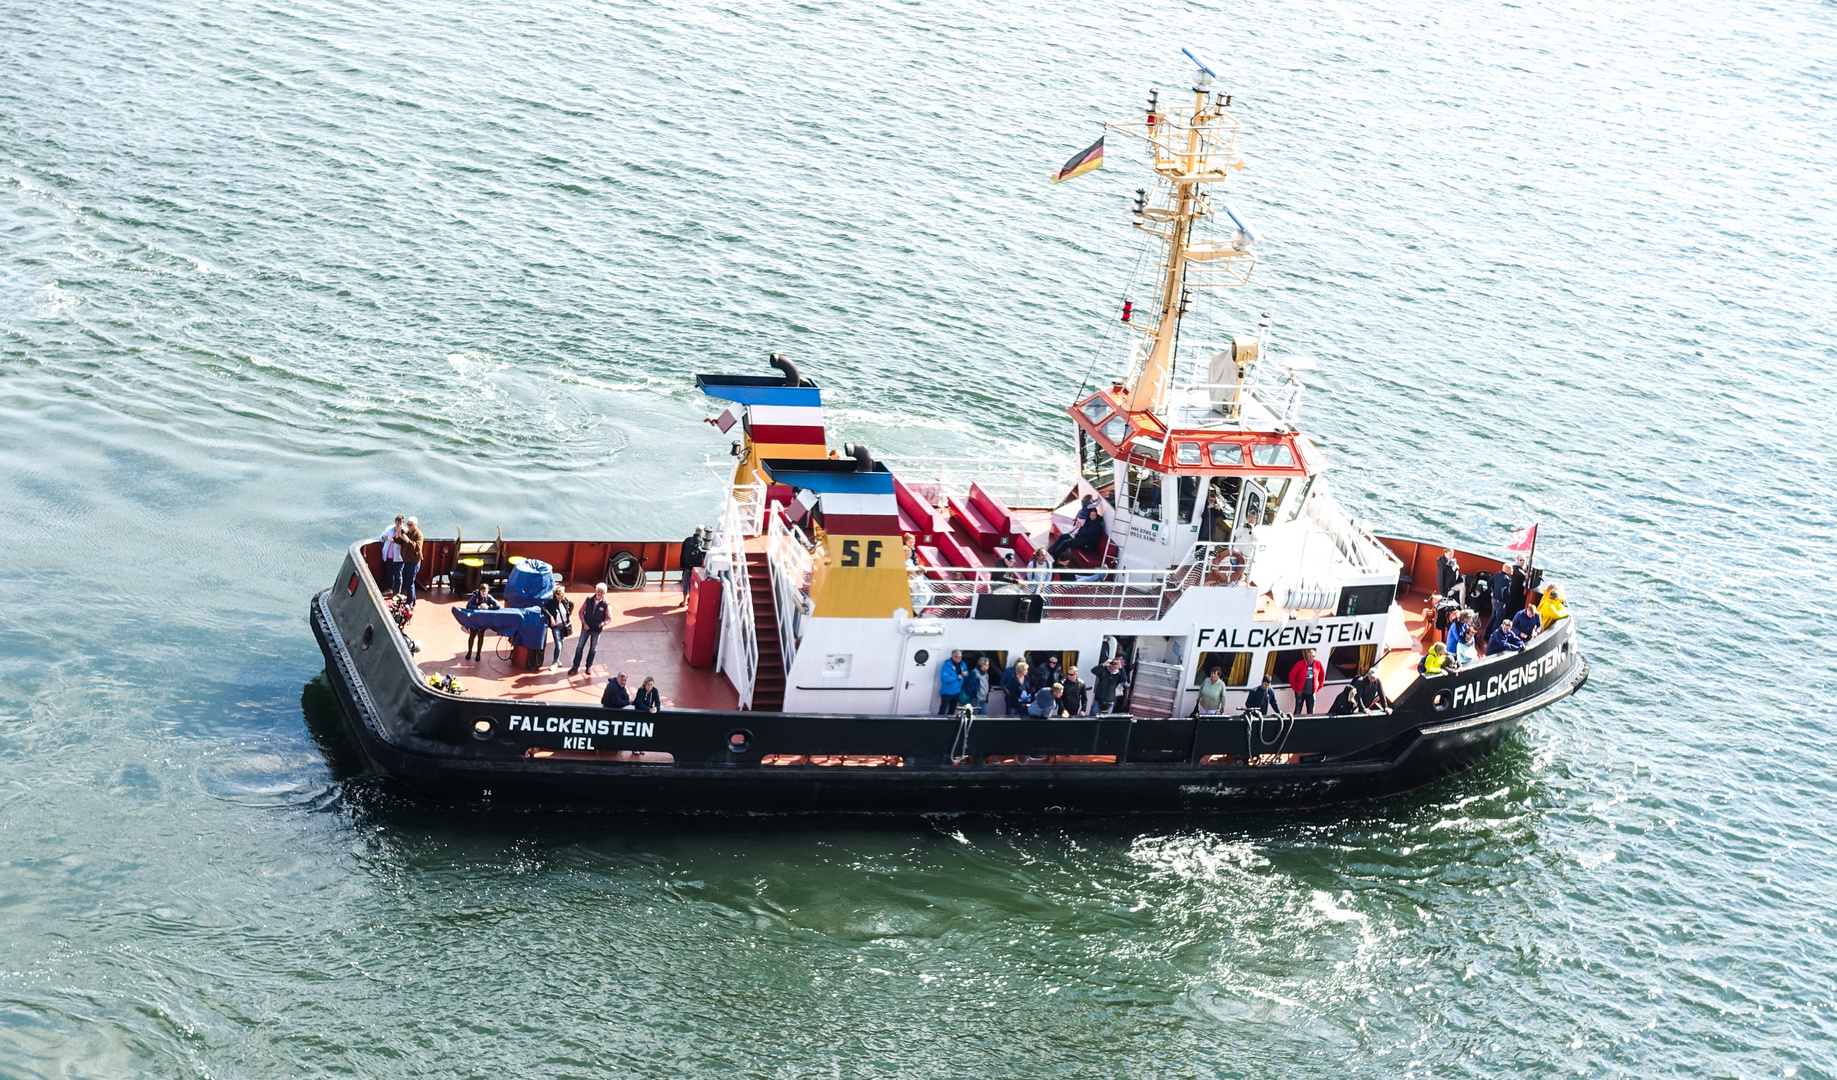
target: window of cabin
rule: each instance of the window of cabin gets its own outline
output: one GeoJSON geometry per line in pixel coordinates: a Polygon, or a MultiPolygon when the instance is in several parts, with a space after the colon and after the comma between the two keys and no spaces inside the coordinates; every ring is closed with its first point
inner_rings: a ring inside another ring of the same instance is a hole
{"type": "Polygon", "coordinates": [[[1084,479],[1108,499],[1115,482],[1114,461],[1109,452],[1086,432],[1079,430],[1081,469],[1084,479]]]}
{"type": "Polygon", "coordinates": [[[1110,441],[1120,446],[1128,434],[1129,426],[1125,418],[1119,415],[1114,417],[1103,426],[1103,432],[1110,441]]]}
{"type": "Polygon", "coordinates": [[[1176,445],[1176,462],[1181,465],[1199,465],[1203,463],[1200,447],[1198,443],[1181,442],[1176,445]]]}
{"type": "Polygon", "coordinates": [[[1177,502],[1178,522],[1185,524],[1195,524],[1195,516],[1199,503],[1199,494],[1207,478],[1191,476],[1182,476],[1177,478],[1177,502]]]}
{"type": "Polygon", "coordinates": [[[1328,679],[1352,679],[1371,667],[1376,661],[1377,648],[1375,644],[1338,646],[1334,648],[1326,661],[1328,679]]]}
{"type": "Polygon", "coordinates": [[[1264,672],[1272,678],[1274,685],[1284,687],[1289,685],[1289,676],[1294,667],[1306,657],[1308,649],[1278,650],[1269,653],[1264,672]]]}
{"type": "Polygon", "coordinates": [[[1196,687],[1202,684],[1214,666],[1222,668],[1222,676],[1228,686],[1241,688],[1250,685],[1253,653],[1245,651],[1235,652],[1202,652],[1194,673],[1193,684],[1196,687]]]}
{"type": "Polygon", "coordinates": [[[1302,479],[1299,487],[1289,502],[1289,508],[1283,520],[1288,521],[1294,521],[1299,517],[1305,507],[1308,496],[1315,478],[1310,476],[1302,479]]]}
{"type": "Polygon", "coordinates": [[[1161,475],[1153,470],[1132,463],[1127,466],[1123,504],[1124,509],[1145,520],[1160,521],[1161,475]]]}
{"type": "Polygon", "coordinates": [[[1265,490],[1266,497],[1259,523],[1266,525],[1275,524],[1283,507],[1283,500],[1291,485],[1290,478],[1273,478],[1264,478],[1260,481],[1265,490]]]}
{"type": "Polygon", "coordinates": [[[1111,411],[1108,403],[1100,397],[1087,402],[1083,407],[1083,411],[1088,420],[1094,423],[1098,423],[1111,411]]]}
{"type": "Polygon", "coordinates": [[[1199,501],[1198,514],[1199,542],[1230,542],[1242,481],[1239,477],[1210,477],[1209,489],[1199,501]]]}
{"type": "Polygon", "coordinates": [[[1285,444],[1255,445],[1251,451],[1253,464],[1260,467],[1295,467],[1297,463],[1289,446],[1285,444]]]}
{"type": "Polygon", "coordinates": [[[1238,443],[1213,443],[1210,447],[1210,459],[1212,465],[1220,467],[1229,467],[1243,465],[1243,449],[1238,443]]]}
{"type": "Polygon", "coordinates": [[[964,649],[963,658],[968,668],[974,670],[979,659],[986,657],[990,660],[991,687],[999,688],[1007,662],[1007,652],[1003,650],[997,651],[972,650],[964,649]]]}

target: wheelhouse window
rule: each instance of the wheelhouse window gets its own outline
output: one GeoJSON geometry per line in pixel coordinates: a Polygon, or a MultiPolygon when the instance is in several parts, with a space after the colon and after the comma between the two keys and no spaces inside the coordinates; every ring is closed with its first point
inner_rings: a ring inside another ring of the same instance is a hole
{"type": "Polygon", "coordinates": [[[1211,464],[1220,467],[1237,466],[1243,464],[1243,454],[1242,447],[1234,443],[1214,443],[1209,448],[1211,464]]]}
{"type": "Polygon", "coordinates": [[[1100,423],[1105,416],[1111,411],[1107,402],[1100,397],[1087,402],[1083,407],[1084,414],[1091,423],[1100,423]]]}
{"type": "Polygon", "coordinates": [[[1289,501],[1289,508],[1283,520],[1288,521],[1294,521],[1301,515],[1315,478],[1307,477],[1302,480],[1299,487],[1289,501]]]}
{"type": "Polygon", "coordinates": [[[1266,496],[1259,520],[1259,524],[1270,525],[1277,521],[1283,508],[1283,501],[1291,485],[1290,478],[1272,478],[1261,479],[1266,496]]]}
{"type": "Polygon", "coordinates": [[[1113,490],[1115,481],[1114,459],[1104,447],[1080,429],[1079,435],[1081,472],[1084,479],[1108,499],[1113,490]]]}
{"type": "Polygon", "coordinates": [[[1105,424],[1102,428],[1104,435],[1114,443],[1121,445],[1129,430],[1129,425],[1124,417],[1119,415],[1114,417],[1105,424]]]}
{"type": "Polygon", "coordinates": [[[1161,521],[1161,475],[1153,470],[1133,464],[1127,466],[1124,499],[1124,508],[1138,517],[1148,520],[1161,521]]]}
{"type": "Polygon", "coordinates": [[[1176,463],[1182,465],[1202,465],[1201,449],[1198,443],[1181,442],[1176,445],[1176,463]]]}
{"type": "Polygon", "coordinates": [[[1182,476],[1177,478],[1177,510],[1179,522],[1185,524],[1195,524],[1195,515],[1200,504],[1198,497],[1206,478],[1191,476],[1182,476]]]}
{"type": "Polygon", "coordinates": [[[1239,477],[1211,477],[1209,490],[1203,497],[1198,511],[1199,541],[1224,543],[1231,540],[1242,482],[1239,477]]]}
{"type": "Polygon", "coordinates": [[[1297,463],[1288,445],[1283,444],[1255,445],[1251,450],[1253,465],[1261,467],[1295,467],[1297,463]]]}

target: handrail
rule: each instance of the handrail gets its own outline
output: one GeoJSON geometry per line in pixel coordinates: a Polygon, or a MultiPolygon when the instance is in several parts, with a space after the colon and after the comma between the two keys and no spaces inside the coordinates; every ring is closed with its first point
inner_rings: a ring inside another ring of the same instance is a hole
{"type": "Polygon", "coordinates": [[[1188,589],[1199,587],[1254,587],[1250,575],[1255,544],[1199,542],[1184,561],[1173,569],[1018,569],[1012,572],[1016,585],[997,584],[989,567],[945,567],[908,565],[916,615],[935,618],[970,618],[973,613],[976,596],[1001,590],[1036,594],[1044,598],[1042,619],[1160,619],[1188,589]]]}
{"type": "Polygon", "coordinates": [[[777,605],[781,652],[788,677],[798,644],[797,627],[798,613],[810,613],[809,588],[815,564],[812,545],[796,526],[786,526],[781,514],[772,513],[766,529],[766,554],[772,578],[774,598],[777,605]]]}
{"type": "Polygon", "coordinates": [[[734,684],[738,695],[738,708],[749,711],[752,707],[758,669],[757,630],[745,550],[746,528],[750,520],[756,529],[756,515],[749,519],[750,510],[736,495],[744,489],[734,489],[723,508],[714,549],[727,562],[726,579],[722,600],[725,630],[720,666],[734,684]],[[730,655],[729,640],[738,647],[738,657],[730,655]]]}
{"type": "Polygon", "coordinates": [[[1071,462],[1059,458],[1041,459],[960,459],[936,457],[887,457],[882,459],[900,480],[931,505],[942,507],[945,495],[964,495],[973,482],[1011,507],[1055,508],[1062,504],[1079,479],[1071,462]]]}

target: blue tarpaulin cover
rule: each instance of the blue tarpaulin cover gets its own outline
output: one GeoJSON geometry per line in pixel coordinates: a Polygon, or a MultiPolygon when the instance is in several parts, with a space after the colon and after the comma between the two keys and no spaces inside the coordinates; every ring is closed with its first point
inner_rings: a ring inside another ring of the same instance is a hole
{"type": "Polygon", "coordinates": [[[539,560],[525,559],[511,570],[506,580],[504,598],[506,606],[519,608],[537,605],[551,595],[555,586],[555,576],[551,566],[539,560]]]}
{"type": "Polygon", "coordinates": [[[456,620],[468,630],[481,629],[494,630],[510,638],[512,645],[528,648],[540,648],[544,646],[547,622],[540,608],[534,607],[471,610],[456,607],[450,609],[456,620]]]}

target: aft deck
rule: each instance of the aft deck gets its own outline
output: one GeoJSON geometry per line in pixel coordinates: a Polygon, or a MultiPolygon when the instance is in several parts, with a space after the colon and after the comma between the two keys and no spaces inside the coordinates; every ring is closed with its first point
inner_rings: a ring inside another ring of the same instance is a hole
{"type": "Polygon", "coordinates": [[[647,675],[656,679],[663,707],[731,711],[737,707],[737,693],[728,678],[711,668],[690,667],[681,650],[686,616],[677,582],[669,580],[637,590],[608,592],[611,620],[600,636],[595,664],[570,677],[567,669],[580,638],[578,606],[593,591],[590,584],[567,582],[566,593],[576,604],[575,634],[564,640],[560,666],[548,666],[554,655],[551,642],[541,671],[513,670],[509,640],[492,633],[487,635],[483,661],[465,660],[467,633],[449,612],[465,599],[437,586],[421,598],[404,633],[422,646],[414,657],[424,679],[435,674],[449,674],[460,682],[467,696],[534,700],[573,704],[598,704],[611,677],[624,671],[633,694],[647,675]]]}

